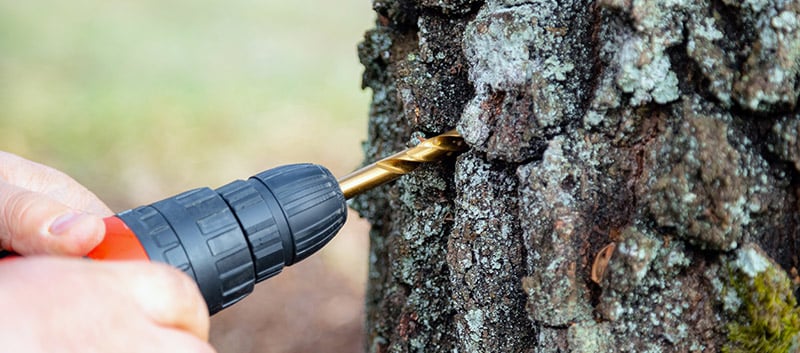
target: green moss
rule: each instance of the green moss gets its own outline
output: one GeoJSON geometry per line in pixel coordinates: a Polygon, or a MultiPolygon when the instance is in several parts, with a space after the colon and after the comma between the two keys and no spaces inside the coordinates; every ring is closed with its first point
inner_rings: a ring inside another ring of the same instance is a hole
{"type": "MultiPolygon", "coordinates": [[[[797,338],[800,331],[800,309],[793,294],[793,286],[785,272],[770,262],[761,271],[748,273],[747,269],[740,266],[743,257],[740,251],[740,257],[733,266],[739,266],[738,270],[731,268],[730,288],[734,290],[741,301],[734,320],[727,325],[729,342],[721,350],[726,353],[763,352],[767,353],[776,352],[789,352],[798,348],[797,338]]],[[[742,252],[750,252],[749,258],[763,256],[751,249],[746,249],[742,252]]]]}

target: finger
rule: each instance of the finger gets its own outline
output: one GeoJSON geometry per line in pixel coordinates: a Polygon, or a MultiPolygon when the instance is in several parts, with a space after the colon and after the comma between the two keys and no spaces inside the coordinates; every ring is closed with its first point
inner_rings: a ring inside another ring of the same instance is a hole
{"type": "Polygon", "coordinates": [[[206,304],[195,282],[179,270],[162,264],[150,264],[142,268],[140,263],[128,263],[132,266],[140,267],[137,271],[124,270],[125,275],[125,284],[139,305],[153,321],[161,325],[185,331],[204,341],[208,340],[210,321],[206,304]]]}
{"type": "Polygon", "coordinates": [[[105,231],[105,225],[99,216],[74,210],[59,202],[43,194],[31,191],[0,181],[0,245],[5,249],[26,255],[35,254],[58,254],[79,256],[84,255],[101,242],[105,231]]]}
{"type": "Polygon", "coordinates": [[[0,151],[0,180],[4,180],[8,183],[30,190],[46,194],[54,199],[79,210],[103,216],[114,214],[97,196],[72,178],[64,173],[52,168],[23,158],[7,152],[0,151]]]}
{"type": "MultiPolygon", "coordinates": [[[[170,267],[144,262],[98,262],[86,260],[35,256],[14,259],[0,265],[0,278],[4,286],[0,292],[0,309],[11,316],[20,315],[20,333],[15,336],[38,345],[40,352],[189,352],[212,353],[213,349],[207,343],[209,318],[197,288],[187,276],[170,267]],[[53,340],[52,334],[57,334],[57,340],[53,340]]],[[[21,349],[5,349],[1,351],[25,351],[21,349]]]]}

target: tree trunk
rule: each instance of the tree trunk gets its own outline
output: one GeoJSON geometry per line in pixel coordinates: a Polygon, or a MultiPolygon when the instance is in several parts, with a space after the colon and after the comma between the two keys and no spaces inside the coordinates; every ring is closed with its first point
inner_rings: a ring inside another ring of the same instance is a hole
{"type": "Polygon", "coordinates": [[[472,149],[455,159],[430,165],[355,200],[354,205],[373,224],[367,304],[368,352],[692,352],[797,351],[800,343],[800,310],[796,308],[800,179],[800,117],[797,113],[800,59],[800,2],[783,0],[648,1],[640,0],[558,1],[536,0],[373,0],[377,27],[367,32],[358,52],[365,68],[364,85],[374,90],[365,155],[369,162],[456,125],[472,149]]]}

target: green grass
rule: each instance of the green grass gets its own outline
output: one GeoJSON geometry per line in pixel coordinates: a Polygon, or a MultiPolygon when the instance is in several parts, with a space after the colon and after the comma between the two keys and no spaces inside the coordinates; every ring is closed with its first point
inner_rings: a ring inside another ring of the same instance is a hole
{"type": "Polygon", "coordinates": [[[365,136],[369,93],[360,90],[361,70],[355,48],[373,19],[368,0],[329,1],[325,0],[279,1],[232,0],[224,1],[172,0],[110,1],[102,0],[0,0],[0,148],[66,170],[117,209],[161,198],[190,187],[218,185],[279,164],[310,161],[324,164],[341,175],[360,162],[360,142],[365,136]]]}

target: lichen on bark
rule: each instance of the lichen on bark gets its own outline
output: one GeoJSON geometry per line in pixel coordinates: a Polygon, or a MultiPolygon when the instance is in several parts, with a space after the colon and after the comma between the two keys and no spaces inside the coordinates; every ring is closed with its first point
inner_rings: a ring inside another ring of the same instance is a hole
{"type": "Polygon", "coordinates": [[[376,27],[367,33],[358,53],[365,68],[364,85],[373,91],[365,162],[370,162],[429,135],[457,126],[471,149],[458,158],[434,164],[354,200],[352,206],[373,223],[367,302],[367,350],[371,352],[709,352],[728,351],[751,335],[774,335],[776,347],[793,347],[797,334],[762,324],[776,309],[765,302],[778,300],[789,321],[797,311],[791,275],[797,280],[800,215],[800,117],[797,112],[800,41],[797,28],[800,2],[780,0],[716,1],[682,0],[656,1],[634,0],[565,1],[545,0],[375,0],[376,27]],[[768,263],[768,280],[749,280],[741,275],[740,257],[754,251],[768,263]],[[607,261],[594,261],[597,254],[613,248],[607,261]]]}
{"type": "Polygon", "coordinates": [[[685,100],[675,115],[683,117],[678,133],[661,147],[660,158],[664,158],[663,175],[658,176],[650,191],[649,208],[659,226],[673,228],[677,235],[702,248],[729,250],[736,248],[741,241],[744,226],[750,222],[750,213],[747,208],[747,176],[741,173],[742,159],[739,153],[729,144],[728,139],[730,116],[720,112],[714,112],[693,100],[685,100]]]}

